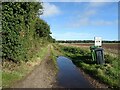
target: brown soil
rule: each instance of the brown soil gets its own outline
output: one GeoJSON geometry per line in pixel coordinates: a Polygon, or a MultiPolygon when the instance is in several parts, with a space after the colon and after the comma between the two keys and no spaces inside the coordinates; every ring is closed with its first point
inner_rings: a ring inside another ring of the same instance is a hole
{"type": "Polygon", "coordinates": [[[51,61],[50,55],[49,53],[45,58],[40,64],[41,65],[36,66],[34,70],[27,76],[23,79],[25,80],[22,80],[17,83],[13,86],[11,87],[14,88],[49,88],[53,87],[53,83],[54,83],[56,79],[55,80],[56,71],[55,64],[54,64],[52,59],[51,61]]]}
{"type": "Polygon", "coordinates": [[[94,79],[94,78],[87,74],[80,68],[78,68],[80,71],[84,76],[94,87],[95,88],[105,88],[109,90],[110,90],[109,86],[103,83],[98,80],[94,79]]]}
{"type": "MultiPolygon", "coordinates": [[[[104,43],[103,42],[102,47],[106,49],[118,50],[118,48],[119,44],[117,43],[113,44],[115,43],[107,43],[109,44],[104,43]]],[[[78,46],[82,46],[91,47],[89,46],[94,45],[94,42],[93,44],[91,43],[87,43],[85,44],[72,44],[70,45],[78,46]]]]}

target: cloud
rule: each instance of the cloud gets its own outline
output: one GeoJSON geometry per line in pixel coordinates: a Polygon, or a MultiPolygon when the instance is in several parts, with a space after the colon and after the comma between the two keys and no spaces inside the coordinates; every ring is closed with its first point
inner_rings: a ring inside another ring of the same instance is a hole
{"type": "Polygon", "coordinates": [[[61,12],[59,8],[53,4],[49,3],[43,3],[43,9],[44,7],[43,15],[41,16],[45,17],[49,17],[60,14],[61,12]]]}
{"type": "Polygon", "coordinates": [[[82,16],[86,17],[90,17],[96,15],[100,8],[102,8],[104,6],[109,4],[110,3],[102,2],[89,2],[86,8],[85,9],[85,10],[82,14],[82,16]]]}
{"type": "Polygon", "coordinates": [[[84,13],[86,14],[83,15],[87,16],[91,16],[96,14],[96,11],[94,10],[90,10],[84,13]]]}
{"type": "MultiPolygon", "coordinates": [[[[99,8],[107,4],[108,6],[109,3],[103,1],[104,2],[92,2],[94,1],[90,2],[89,3],[88,7],[91,8],[99,8]]],[[[101,0],[101,1],[102,1],[102,0],[101,0]]]]}
{"type": "Polygon", "coordinates": [[[56,33],[57,34],[53,33],[52,36],[52,37],[58,40],[76,40],[80,39],[83,40],[81,39],[85,40],[83,39],[88,38],[92,36],[92,35],[87,33],[83,33],[71,32],[67,32],[65,33],[58,33],[60,34],[56,33]]]}
{"type": "Polygon", "coordinates": [[[111,3],[101,2],[89,2],[87,6],[88,7],[85,7],[84,11],[79,13],[78,17],[75,17],[75,19],[72,19],[71,22],[67,23],[67,27],[71,27],[76,28],[83,26],[89,26],[87,25],[91,26],[89,25],[96,26],[102,26],[115,25],[116,24],[117,26],[117,21],[115,20],[112,21],[108,20],[101,19],[97,20],[95,20],[95,18],[98,14],[99,13],[99,9],[100,9],[107,4],[107,5],[111,3]]]}
{"type": "Polygon", "coordinates": [[[105,25],[103,26],[108,25],[112,25],[116,24],[117,26],[116,20],[112,21],[98,20],[100,21],[92,21],[90,22],[91,24],[92,25],[102,26],[105,25]]]}
{"type": "Polygon", "coordinates": [[[84,18],[79,20],[78,19],[75,23],[69,24],[68,25],[68,26],[73,27],[77,27],[89,25],[89,19],[88,18],[84,18]]]}
{"type": "Polygon", "coordinates": [[[77,20],[85,18],[89,18],[96,15],[97,13],[96,9],[86,9],[82,14],[81,12],[78,16],[78,19],[77,20]]]}
{"type": "Polygon", "coordinates": [[[89,26],[87,25],[92,26],[105,26],[114,25],[118,25],[118,21],[116,20],[112,21],[98,20],[91,20],[88,18],[84,18],[79,20],[75,23],[73,23],[70,25],[68,26],[71,27],[76,28],[76,27],[89,26]]]}

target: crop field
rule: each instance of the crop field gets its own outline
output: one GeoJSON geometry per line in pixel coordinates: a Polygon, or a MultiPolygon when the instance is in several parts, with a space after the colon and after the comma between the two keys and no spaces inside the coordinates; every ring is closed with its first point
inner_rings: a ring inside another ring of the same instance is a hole
{"type": "MultiPolygon", "coordinates": [[[[117,43],[104,43],[103,42],[102,47],[106,53],[112,54],[116,55],[114,54],[118,55],[119,46],[118,48],[119,44],[117,43]]],[[[81,47],[88,48],[93,45],[95,44],[93,43],[74,43],[76,44],[72,43],[74,44],[64,44],[68,46],[72,46],[81,47]]]]}
{"type": "MultiPolygon", "coordinates": [[[[118,44],[116,43],[103,43],[102,47],[106,49],[118,50],[118,44]]],[[[79,46],[83,46],[90,47],[90,46],[95,44],[91,43],[82,43],[80,44],[71,44],[74,45],[79,46]]]]}

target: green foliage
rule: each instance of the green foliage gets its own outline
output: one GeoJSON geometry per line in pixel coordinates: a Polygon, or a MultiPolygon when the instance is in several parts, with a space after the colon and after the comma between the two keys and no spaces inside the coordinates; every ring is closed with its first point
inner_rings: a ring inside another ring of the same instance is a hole
{"type": "Polygon", "coordinates": [[[39,18],[37,16],[42,14],[43,7],[42,9],[42,4],[38,2],[3,2],[2,5],[2,44],[3,50],[2,48],[3,55],[1,56],[5,59],[8,59],[13,61],[15,62],[26,61],[30,58],[38,51],[40,47],[44,42],[43,43],[42,41],[44,37],[45,39],[44,41],[48,42],[48,38],[51,38],[49,34],[50,34],[50,27],[46,22],[39,18]]]}
{"type": "Polygon", "coordinates": [[[38,35],[40,37],[47,37],[45,39],[51,42],[55,42],[55,39],[54,39],[49,35],[53,33],[50,32],[50,26],[47,24],[48,23],[43,20],[38,18],[37,18],[35,25],[35,29],[36,35],[38,35]]]}
{"type": "Polygon", "coordinates": [[[51,35],[50,30],[50,26],[43,20],[38,18],[35,25],[36,33],[36,35],[37,33],[39,37],[47,37],[50,33],[51,35]]]}

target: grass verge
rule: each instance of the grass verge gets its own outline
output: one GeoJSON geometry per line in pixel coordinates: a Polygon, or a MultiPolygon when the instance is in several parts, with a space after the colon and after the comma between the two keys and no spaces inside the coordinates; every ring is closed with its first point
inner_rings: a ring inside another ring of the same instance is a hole
{"type": "Polygon", "coordinates": [[[120,61],[118,57],[114,57],[108,54],[105,54],[105,64],[103,65],[99,65],[95,63],[97,62],[93,61],[92,60],[90,50],[84,48],[69,46],[64,46],[60,45],[59,47],[60,47],[65,56],[70,57],[75,65],[81,68],[87,73],[94,78],[98,80],[103,83],[107,84],[110,88],[119,88],[119,78],[120,66],[118,66],[118,63],[120,63],[120,61]]]}
{"type": "Polygon", "coordinates": [[[51,47],[51,57],[55,65],[57,72],[58,70],[57,61],[57,57],[63,55],[60,49],[57,44],[52,44],[51,47]]]}
{"type": "Polygon", "coordinates": [[[2,87],[4,88],[8,88],[12,86],[16,81],[20,80],[28,74],[34,69],[34,66],[40,64],[41,60],[44,60],[45,55],[48,53],[49,46],[43,46],[45,47],[41,47],[40,51],[35,55],[34,56],[32,59],[27,62],[22,62],[17,64],[12,62],[8,61],[3,62],[2,71],[2,87]]]}

